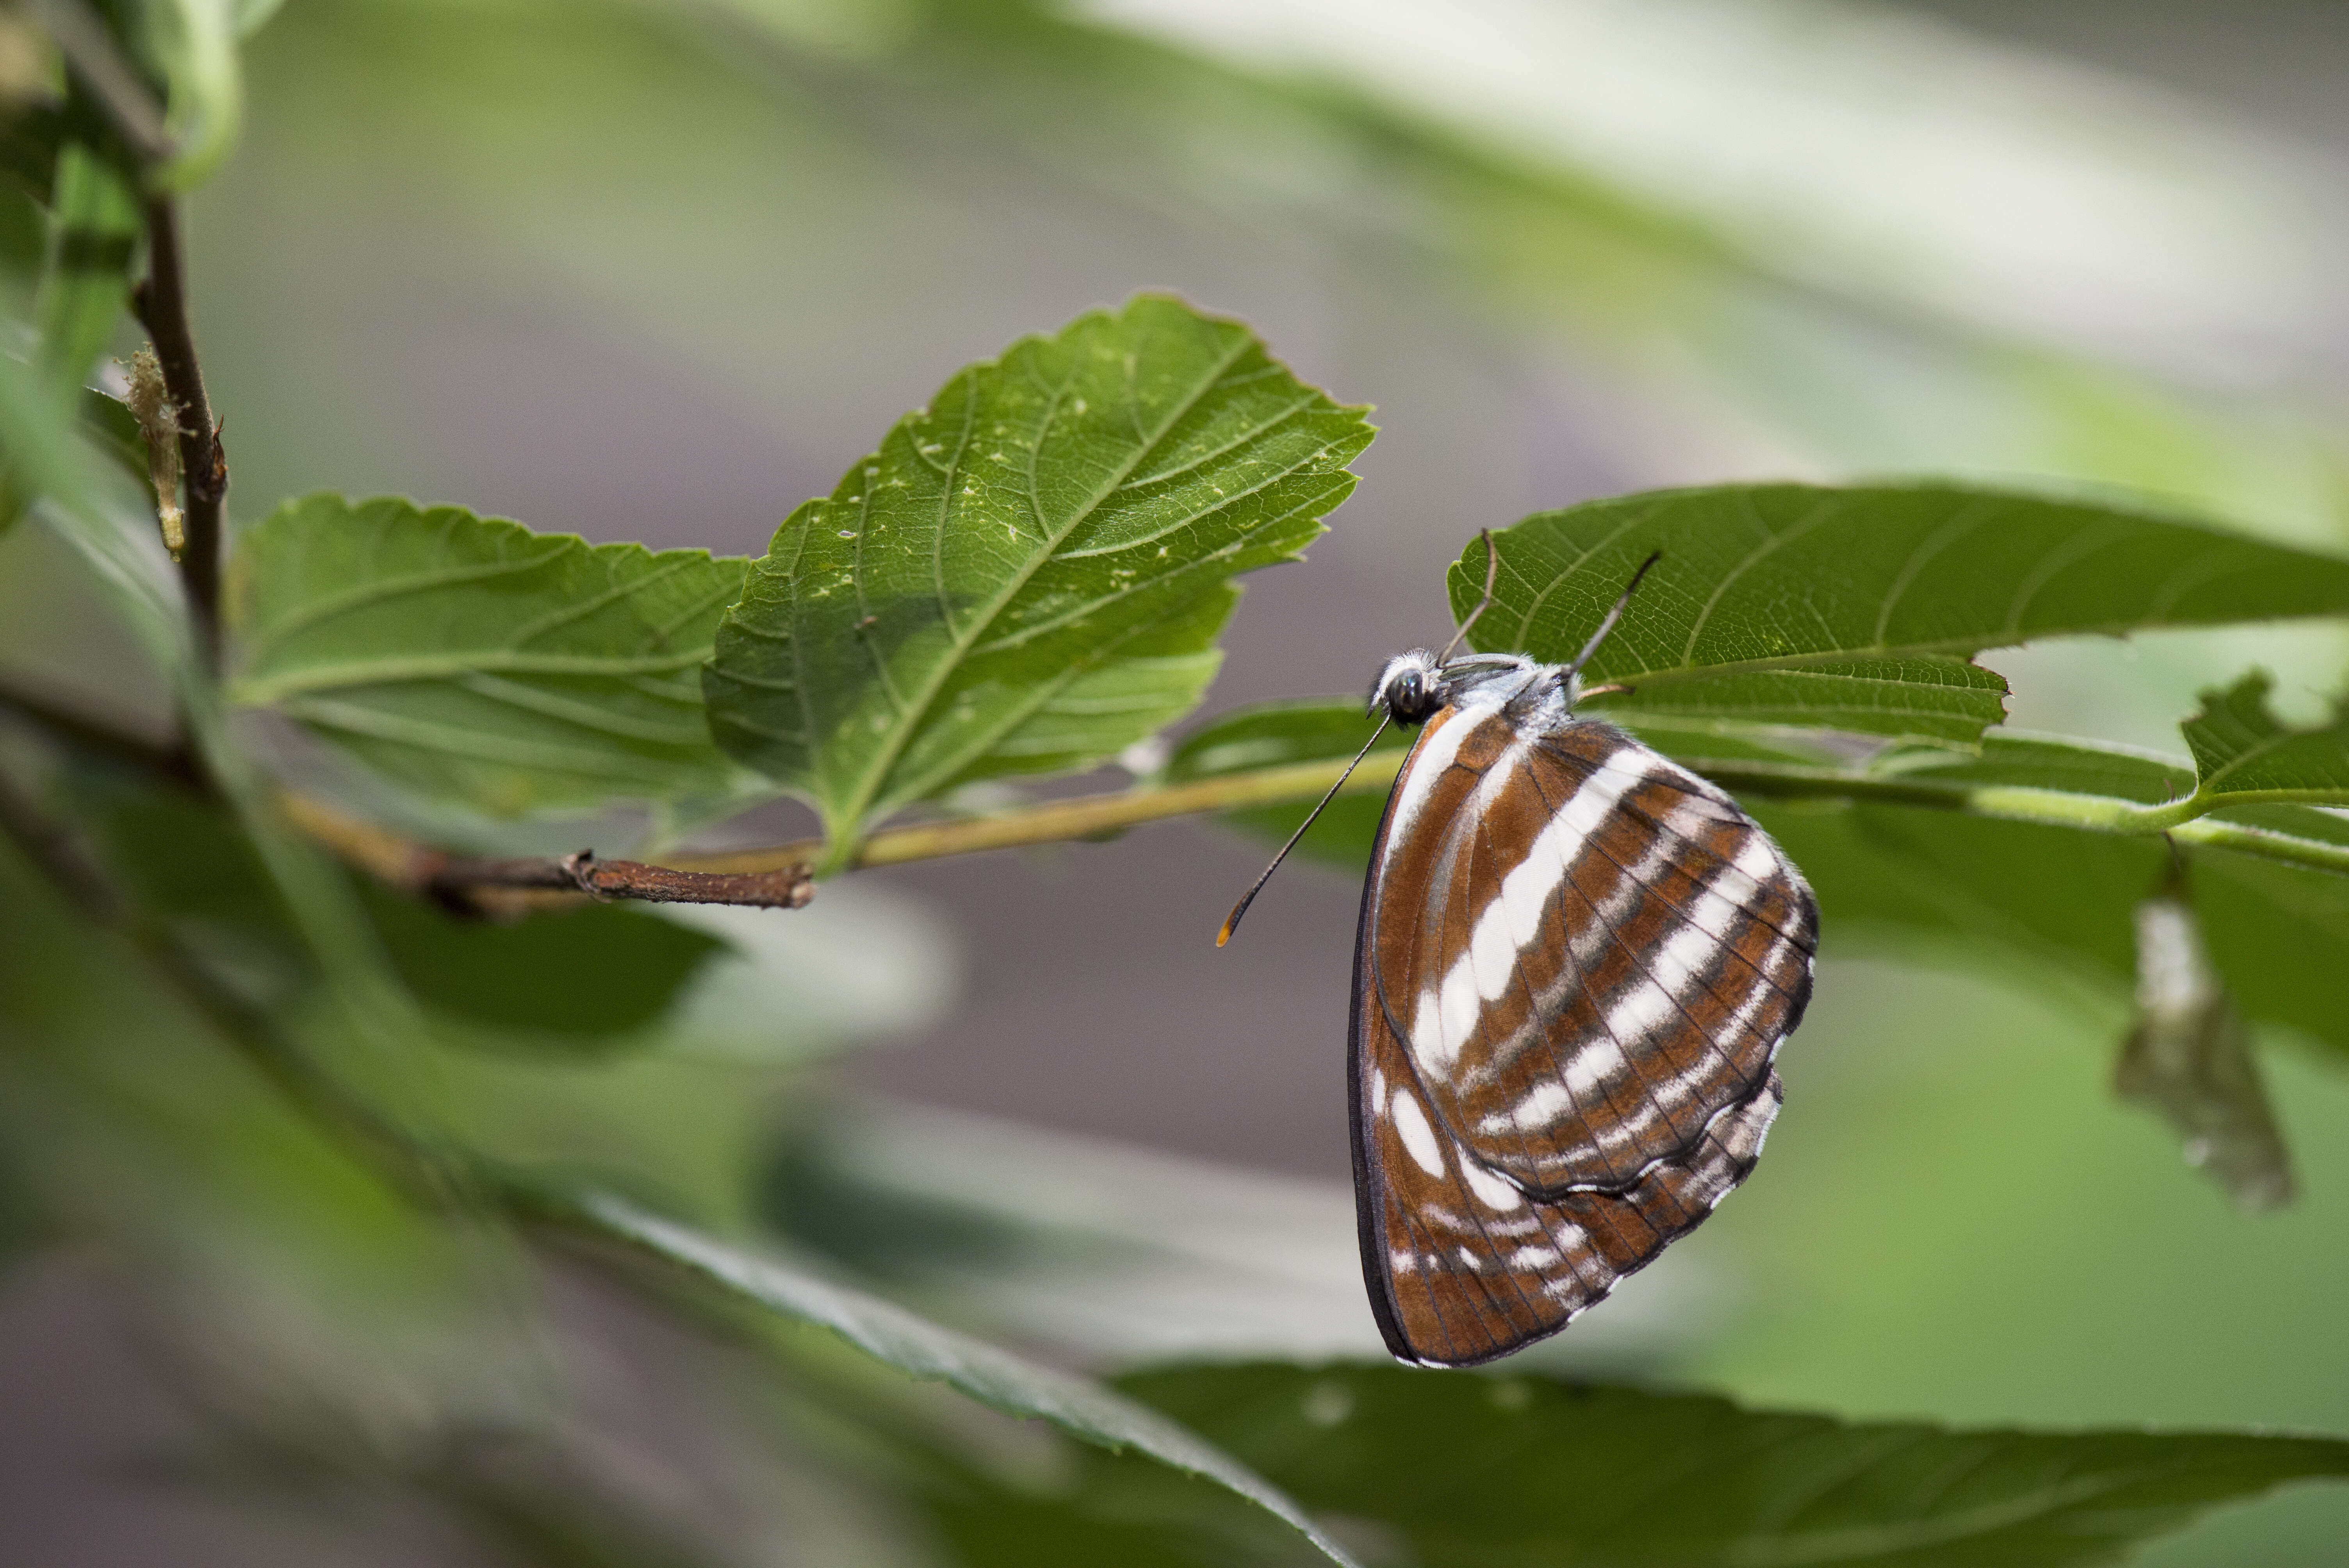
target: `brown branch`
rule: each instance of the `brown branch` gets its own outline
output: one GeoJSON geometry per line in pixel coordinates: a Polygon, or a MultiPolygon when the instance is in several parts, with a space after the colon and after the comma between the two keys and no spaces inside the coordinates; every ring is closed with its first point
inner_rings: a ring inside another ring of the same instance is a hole
{"type": "Polygon", "coordinates": [[[150,239],[150,277],[134,290],[133,305],[152,339],[170,397],[178,410],[180,452],[186,495],[186,542],[178,558],[182,582],[203,649],[217,663],[222,512],[229,480],[224,453],[202,378],[188,314],[183,259],[175,203],[168,195],[149,196],[144,206],[150,239]]]}
{"type": "Polygon", "coordinates": [[[720,903],[768,908],[802,908],[813,896],[814,883],[805,858],[748,869],[678,869],[625,860],[602,861],[586,850],[570,856],[502,859],[464,857],[440,851],[353,818],[309,797],[288,795],[282,803],[293,825],[346,861],[389,885],[462,913],[520,913],[548,899],[587,897],[649,902],[720,903]]]}
{"type": "MultiPolygon", "coordinates": [[[[1180,817],[1291,804],[1309,805],[1337,779],[1347,759],[1337,758],[1237,773],[1160,788],[1132,789],[1049,801],[996,814],[882,829],[866,838],[848,862],[849,869],[864,869],[995,850],[1102,838],[1149,822],[1180,817]]],[[[823,848],[820,841],[800,841],[774,846],[678,857],[683,865],[700,871],[753,871],[814,860],[823,848]]],[[[1383,791],[1392,784],[1406,751],[1398,747],[1373,753],[1346,779],[1339,793],[1349,796],[1383,791]]]]}
{"type": "Polygon", "coordinates": [[[807,905],[814,892],[813,878],[806,862],[758,872],[714,872],[676,869],[626,860],[599,861],[590,850],[557,858],[490,859],[443,857],[427,874],[419,890],[446,903],[486,889],[577,892],[601,900],[709,903],[795,909],[807,905]]]}

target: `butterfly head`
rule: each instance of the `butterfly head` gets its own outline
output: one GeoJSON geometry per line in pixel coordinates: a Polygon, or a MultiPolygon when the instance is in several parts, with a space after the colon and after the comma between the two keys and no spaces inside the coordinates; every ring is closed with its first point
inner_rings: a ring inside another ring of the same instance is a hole
{"type": "Polygon", "coordinates": [[[1382,714],[1403,727],[1422,725],[1448,706],[1490,703],[1496,706],[1515,699],[1555,701],[1562,696],[1569,708],[1578,684],[1568,672],[1515,655],[1474,653],[1447,662],[1425,650],[1413,650],[1389,660],[1370,695],[1369,712],[1373,717],[1382,714]]]}
{"type": "Polygon", "coordinates": [[[1438,656],[1424,649],[1415,649],[1392,658],[1381,672],[1369,699],[1369,712],[1374,717],[1382,711],[1399,724],[1413,727],[1425,722],[1444,705],[1446,684],[1438,656]]]}

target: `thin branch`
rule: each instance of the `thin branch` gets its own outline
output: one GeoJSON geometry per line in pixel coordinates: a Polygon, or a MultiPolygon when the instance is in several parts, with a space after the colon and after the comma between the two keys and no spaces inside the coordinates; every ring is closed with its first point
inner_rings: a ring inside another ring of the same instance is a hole
{"type": "Polygon", "coordinates": [[[133,304],[151,337],[168,391],[179,416],[179,446],[186,495],[186,542],[178,558],[182,582],[202,645],[216,663],[218,655],[220,582],[223,504],[230,482],[224,452],[204,385],[188,314],[184,265],[175,202],[166,195],[149,196],[144,206],[150,239],[150,277],[134,291],[133,304]]]}
{"type": "Polygon", "coordinates": [[[464,913],[521,913],[550,895],[664,903],[697,903],[793,909],[806,906],[815,892],[808,858],[779,859],[754,868],[667,867],[624,860],[598,860],[590,850],[562,857],[492,859],[458,856],[421,844],[347,815],[312,798],[290,795],[283,799],[286,815],[295,826],[346,861],[389,885],[464,913]]]}
{"type": "MultiPolygon", "coordinates": [[[[2349,847],[2205,817],[2182,820],[2173,808],[2051,789],[1936,785],[1913,778],[1872,779],[1828,769],[1713,764],[1700,770],[1733,792],[1768,799],[1838,799],[1911,806],[2127,836],[2168,832],[2177,839],[2330,872],[2349,872],[2349,847]]],[[[1282,805],[1307,805],[1329,789],[1345,764],[1342,758],[1227,775],[1169,788],[1134,789],[1056,801],[992,816],[882,830],[869,837],[849,865],[868,868],[980,851],[1098,837],[1166,818],[1282,805]]],[[[821,846],[812,840],[771,847],[678,858],[678,863],[694,869],[750,871],[811,860],[821,846]]],[[[1342,795],[1374,793],[1390,786],[1406,753],[1400,748],[1369,758],[1338,792],[1342,795]]]]}
{"type": "MultiPolygon", "coordinates": [[[[1702,769],[1714,781],[1737,793],[1766,799],[1839,799],[1937,810],[2124,836],[2157,834],[2299,866],[2349,875],[2349,847],[2209,817],[2179,820],[2174,809],[2054,789],[1937,785],[1913,777],[1872,779],[1828,769],[1715,764],[1702,769]]],[[[864,869],[984,851],[1102,838],[1150,822],[1185,816],[1311,803],[1337,781],[1345,759],[1336,758],[1231,774],[1174,786],[1123,790],[1054,801],[994,815],[884,829],[866,839],[847,867],[864,869]]],[[[559,861],[473,861],[456,860],[297,796],[286,807],[296,824],[346,860],[395,885],[457,899],[484,889],[572,892],[576,883],[559,861]]],[[[676,857],[672,868],[645,868],[674,878],[702,872],[804,875],[823,851],[821,841],[802,840],[772,846],[676,857]]],[[[1374,793],[1390,787],[1406,752],[1399,747],[1371,756],[1336,791],[1348,796],[1374,793]]],[[[659,896],[598,888],[606,896],[659,896]]],[[[627,862],[594,862],[601,872],[627,862]]]]}
{"type": "Polygon", "coordinates": [[[182,739],[161,744],[121,729],[7,682],[0,680],[0,712],[14,714],[57,742],[75,751],[129,765],[175,786],[202,790],[210,785],[197,758],[182,739]]]}
{"type": "Polygon", "coordinates": [[[774,869],[746,872],[709,872],[676,869],[626,860],[603,861],[586,849],[564,857],[488,860],[450,857],[429,871],[419,891],[444,901],[465,898],[481,889],[501,889],[584,893],[596,899],[721,904],[792,909],[804,907],[814,895],[814,881],[808,863],[802,861],[774,869]]]}
{"type": "MultiPolygon", "coordinates": [[[[1143,823],[1177,817],[1288,804],[1309,805],[1337,780],[1346,760],[1340,758],[1242,772],[1165,788],[1132,789],[1054,801],[1000,814],[884,830],[868,837],[847,865],[862,869],[987,851],[1106,837],[1143,823]]],[[[801,841],[768,848],[679,857],[679,864],[698,870],[755,871],[806,860],[820,850],[820,841],[801,841]]],[[[1338,792],[1343,795],[1371,794],[1391,785],[1406,752],[1399,747],[1368,758],[1338,792]]]]}

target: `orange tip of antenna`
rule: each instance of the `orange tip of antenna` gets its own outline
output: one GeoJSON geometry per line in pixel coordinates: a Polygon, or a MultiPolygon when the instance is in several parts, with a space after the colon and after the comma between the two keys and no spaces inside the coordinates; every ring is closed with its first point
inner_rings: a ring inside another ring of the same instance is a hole
{"type": "Polygon", "coordinates": [[[1228,919],[1218,931],[1216,939],[1216,945],[1219,950],[1226,945],[1233,933],[1233,926],[1228,919]]]}

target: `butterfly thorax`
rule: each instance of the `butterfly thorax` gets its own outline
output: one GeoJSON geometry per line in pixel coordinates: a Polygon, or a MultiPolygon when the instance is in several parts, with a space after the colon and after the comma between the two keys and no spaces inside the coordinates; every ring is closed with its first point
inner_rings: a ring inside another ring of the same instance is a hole
{"type": "Polygon", "coordinates": [[[1423,648],[1396,655],[1384,666],[1369,698],[1369,710],[1374,717],[1382,711],[1398,725],[1419,726],[1447,707],[1503,709],[1519,729],[1555,727],[1570,715],[1580,683],[1562,665],[1542,664],[1519,655],[1475,653],[1446,661],[1423,648]]]}

